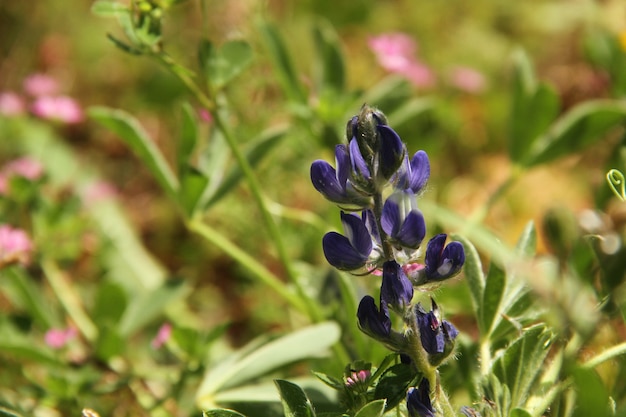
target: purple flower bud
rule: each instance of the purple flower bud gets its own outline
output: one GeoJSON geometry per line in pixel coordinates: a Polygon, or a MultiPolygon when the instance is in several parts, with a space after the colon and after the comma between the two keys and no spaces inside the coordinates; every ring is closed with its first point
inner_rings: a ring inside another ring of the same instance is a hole
{"type": "Polygon", "coordinates": [[[419,194],[425,186],[430,176],[430,165],[428,156],[426,152],[422,150],[416,152],[410,162],[406,156],[397,176],[397,180],[395,184],[396,189],[404,190],[411,189],[415,194],[419,194]]]}
{"type": "Polygon", "coordinates": [[[459,273],[465,261],[465,257],[463,245],[459,242],[452,242],[444,247],[447,236],[446,234],[440,234],[433,237],[428,243],[425,258],[425,276],[426,282],[437,281],[441,281],[454,276],[459,273]]]}
{"type": "Polygon", "coordinates": [[[402,314],[410,304],[414,294],[413,287],[400,265],[395,261],[388,261],[383,264],[383,275],[381,287],[381,304],[388,304],[393,310],[402,314]]]}
{"type": "Polygon", "coordinates": [[[342,212],[341,217],[344,228],[345,236],[335,232],[329,232],[323,238],[323,249],[325,257],[330,264],[338,269],[348,271],[358,269],[365,265],[373,248],[372,239],[363,221],[358,216],[342,212]]]}
{"type": "Polygon", "coordinates": [[[408,412],[410,417],[435,417],[435,412],[430,399],[430,385],[427,378],[423,378],[418,388],[409,388],[406,399],[408,412]]]}
{"type": "Polygon", "coordinates": [[[377,127],[378,133],[380,136],[380,147],[379,172],[383,180],[387,181],[394,175],[401,164],[406,153],[404,144],[398,134],[390,127],[380,123],[377,127]]]}
{"type": "Polygon", "coordinates": [[[369,197],[362,195],[354,188],[349,179],[351,168],[350,156],[345,145],[337,145],[335,151],[336,171],[328,162],[321,160],[317,160],[312,163],[310,171],[311,179],[313,186],[327,199],[337,204],[345,206],[356,206],[360,208],[367,206],[369,203],[369,197]]]}
{"type": "Polygon", "coordinates": [[[422,308],[420,304],[416,305],[415,310],[417,325],[419,329],[421,342],[425,351],[431,355],[435,355],[434,360],[441,362],[451,351],[454,345],[454,341],[458,334],[458,330],[449,322],[445,320],[441,320],[439,310],[433,299],[432,304],[432,310],[428,313],[422,308]],[[444,354],[442,357],[440,354],[444,354]]]}
{"type": "Polygon", "coordinates": [[[408,189],[408,192],[396,192],[386,200],[383,209],[381,221],[382,227],[394,244],[412,249],[418,249],[426,234],[426,227],[423,215],[416,207],[415,197],[412,191],[408,189]]]}
{"type": "Polygon", "coordinates": [[[357,314],[359,328],[365,333],[377,339],[387,339],[391,333],[391,322],[386,304],[381,302],[381,308],[379,312],[373,297],[366,295],[361,300],[358,307],[357,314]]]}

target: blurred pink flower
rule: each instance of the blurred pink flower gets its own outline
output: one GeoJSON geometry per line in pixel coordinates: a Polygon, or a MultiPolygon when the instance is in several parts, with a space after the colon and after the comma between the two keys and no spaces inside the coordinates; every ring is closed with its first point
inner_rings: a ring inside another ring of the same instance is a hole
{"type": "Polygon", "coordinates": [[[462,91],[475,94],[483,92],[486,87],[486,80],[482,73],[474,69],[467,67],[456,67],[450,72],[449,79],[450,84],[462,91]]]}
{"type": "Polygon", "coordinates": [[[151,343],[152,348],[159,349],[162,345],[166,343],[169,338],[170,338],[172,330],[172,325],[168,323],[164,323],[159,329],[155,337],[151,343]]]}
{"type": "Polygon", "coordinates": [[[77,123],[83,120],[83,111],[75,100],[67,96],[42,96],[37,98],[33,104],[31,109],[33,113],[40,118],[59,121],[67,123],[77,123]]]}
{"type": "Polygon", "coordinates": [[[436,80],[434,74],[430,68],[416,57],[417,47],[417,43],[409,35],[402,33],[389,33],[369,38],[368,45],[375,55],[379,64],[387,71],[403,76],[414,85],[418,87],[430,87],[434,85],[436,80]]]}
{"type": "Polygon", "coordinates": [[[36,97],[45,96],[49,96],[57,94],[59,89],[58,83],[55,79],[48,75],[44,74],[33,74],[24,79],[23,84],[24,91],[30,95],[36,97]]]}
{"type": "Polygon", "coordinates": [[[396,72],[403,71],[415,61],[415,55],[417,48],[416,42],[406,34],[402,33],[388,33],[368,38],[368,45],[375,55],[380,65],[385,69],[391,72],[396,72]]]}
{"type": "Polygon", "coordinates": [[[199,110],[198,108],[198,113],[200,120],[206,123],[211,123],[213,119],[212,115],[207,109],[201,108],[199,110]]]}
{"type": "Polygon", "coordinates": [[[28,157],[23,157],[10,161],[2,170],[2,172],[8,175],[15,175],[20,176],[33,181],[38,179],[42,177],[44,170],[42,164],[38,161],[32,158],[28,157]]]}
{"type": "Polygon", "coordinates": [[[115,187],[111,184],[105,181],[94,181],[86,186],[82,191],[81,196],[84,205],[91,206],[99,202],[115,197],[118,193],[115,187]]]}
{"type": "Polygon", "coordinates": [[[8,191],[10,177],[19,176],[27,179],[33,181],[37,180],[43,176],[43,166],[37,161],[29,157],[22,157],[9,162],[0,171],[0,194],[5,195],[8,191]]]}
{"type": "Polygon", "coordinates": [[[15,116],[23,114],[25,112],[26,108],[24,101],[21,96],[16,93],[12,92],[2,92],[0,95],[0,115],[9,116],[15,116]]]}
{"type": "Polygon", "coordinates": [[[32,242],[26,232],[20,229],[14,228],[8,225],[0,225],[0,267],[16,263],[19,263],[25,265],[29,262],[33,248],[32,242]]]}
{"type": "Polygon", "coordinates": [[[54,349],[59,349],[63,347],[72,339],[77,335],[77,330],[73,327],[69,327],[66,329],[51,329],[47,331],[44,337],[45,344],[54,349]]]}

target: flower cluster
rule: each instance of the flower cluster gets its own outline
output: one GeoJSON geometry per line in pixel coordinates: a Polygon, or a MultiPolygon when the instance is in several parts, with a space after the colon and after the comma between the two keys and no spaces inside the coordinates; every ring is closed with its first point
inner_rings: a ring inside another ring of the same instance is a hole
{"type": "MultiPolygon", "coordinates": [[[[383,113],[365,105],[359,114],[349,121],[347,127],[347,143],[335,147],[335,167],[323,160],[316,160],[311,167],[311,179],[314,186],[324,197],[342,208],[341,219],[344,233],[330,232],[323,237],[323,251],[328,263],[340,270],[361,274],[382,275],[379,302],[369,295],[364,296],[359,303],[357,314],[359,328],[367,335],[379,341],[392,350],[411,360],[419,372],[432,375],[437,366],[451,354],[458,331],[450,322],[442,319],[438,306],[432,300],[432,309],[427,313],[420,304],[413,304],[414,288],[439,283],[459,273],[465,261],[464,248],[460,242],[452,242],[446,245],[447,234],[438,234],[427,241],[425,253],[421,247],[427,235],[425,219],[418,207],[417,198],[424,190],[430,175],[430,165],[427,153],[420,150],[411,157],[398,134],[389,126],[383,113]],[[402,318],[404,327],[399,331],[393,329],[392,312],[402,318]]],[[[420,399],[420,403],[430,408],[429,389],[427,385],[416,390],[407,399],[410,408],[418,408],[414,396],[420,399]]],[[[416,415],[429,415],[418,410],[416,415]]]]}

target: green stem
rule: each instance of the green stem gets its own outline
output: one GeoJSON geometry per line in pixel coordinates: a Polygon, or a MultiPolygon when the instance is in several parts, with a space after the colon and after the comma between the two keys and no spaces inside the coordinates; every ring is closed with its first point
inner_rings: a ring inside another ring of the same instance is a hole
{"type": "Polygon", "coordinates": [[[292,306],[303,313],[307,313],[307,310],[301,299],[294,294],[285,286],[283,282],[254,258],[226,238],[215,230],[198,219],[195,219],[188,222],[187,227],[213,244],[229,255],[252,273],[263,283],[273,290],[292,306]]]}
{"type": "Polygon", "coordinates": [[[324,319],[319,309],[305,292],[293,268],[279,230],[267,206],[255,174],[239,147],[221,112],[218,108],[216,102],[203,93],[185,70],[180,67],[166,54],[162,53],[154,56],[181,80],[196,98],[202,106],[212,113],[215,126],[221,131],[233,155],[245,178],[254,200],[260,211],[264,222],[276,249],[278,257],[284,268],[288,278],[295,288],[298,295],[307,307],[307,313],[312,322],[318,322],[324,319]]]}
{"type": "Polygon", "coordinates": [[[41,265],[48,281],[55,294],[79,330],[85,337],[88,341],[93,342],[98,338],[98,330],[85,311],[82,305],[80,296],[75,292],[74,288],[70,283],[68,278],[59,268],[54,261],[47,259],[43,259],[41,265]]]}
{"type": "Polygon", "coordinates": [[[587,369],[591,369],[608,360],[620,355],[626,354],[626,341],[607,349],[601,353],[593,357],[585,362],[582,366],[587,369]]]}

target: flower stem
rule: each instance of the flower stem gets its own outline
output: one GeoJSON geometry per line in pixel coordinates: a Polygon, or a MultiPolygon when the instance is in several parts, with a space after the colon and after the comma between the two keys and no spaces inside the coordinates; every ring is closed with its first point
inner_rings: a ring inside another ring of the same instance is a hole
{"type": "Polygon", "coordinates": [[[306,307],[306,313],[313,322],[318,322],[323,319],[322,314],[304,290],[293,268],[281,235],[262,194],[257,178],[247,160],[241,151],[215,100],[204,94],[185,69],[179,66],[167,55],[163,53],[154,55],[163,65],[181,80],[204,108],[211,112],[216,128],[221,131],[237,163],[241,170],[257,206],[276,249],[278,257],[289,280],[295,288],[298,295],[302,302],[306,307]]]}

